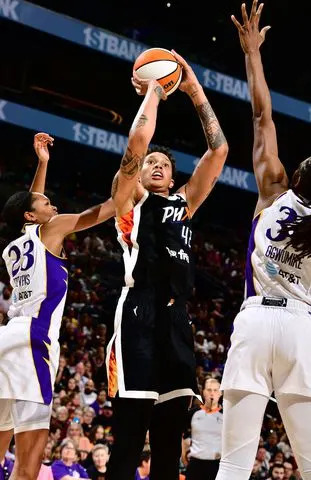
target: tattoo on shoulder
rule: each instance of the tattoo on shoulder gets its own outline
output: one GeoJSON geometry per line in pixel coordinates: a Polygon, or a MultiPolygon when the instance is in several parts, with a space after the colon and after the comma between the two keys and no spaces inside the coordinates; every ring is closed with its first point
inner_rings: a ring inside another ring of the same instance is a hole
{"type": "Polygon", "coordinates": [[[205,136],[209,146],[213,151],[222,145],[222,144],[226,143],[226,139],[223,133],[216,116],[213,110],[208,101],[204,103],[196,106],[197,111],[204,129],[205,136]]]}
{"type": "Polygon", "coordinates": [[[147,122],[148,121],[148,117],[144,114],[142,114],[139,118],[137,124],[136,123],[136,128],[140,128],[144,126],[147,122]]]}
{"type": "Polygon", "coordinates": [[[144,159],[145,155],[140,156],[136,154],[133,153],[129,147],[127,147],[127,149],[122,159],[120,169],[121,171],[126,177],[131,178],[136,175],[139,170],[140,169],[144,159]]]}

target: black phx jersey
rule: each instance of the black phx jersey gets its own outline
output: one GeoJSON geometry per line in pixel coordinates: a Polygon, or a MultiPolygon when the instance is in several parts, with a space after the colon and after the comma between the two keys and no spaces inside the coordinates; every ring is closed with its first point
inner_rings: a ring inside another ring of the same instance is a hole
{"type": "Polygon", "coordinates": [[[171,298],[181,297],[188,297],[192,284],[191,241],[192,234],[190,212],[186,201],[182,195],[176,194],[167,198],[159,195],[146,192],[142,199],[131,212],[117,221],[118,239],[124,250],[125,285],[139,288],[156,287],[167,291],[171,298]]]}
{"type": "Polygon", "coordinates": [[[135,398],[151,398],[158,399],[160,394],[164,400],[183,395],[193,395],[197,390],[195,379],[195,365],[192,332],[185,306],[185,302],[191,291],[193,275],[191,253],[191,221],[189,208],[184,197],[178,194],[167,197],[147,192],[131,212],[117,220],[118,239],[123,248],[124,270],[124,279],[125,285],[118,303],[115,319],[115,333],[109,344],[107,354],[107,363],[109,379],[109,395],[114,396],[118,390],[120,397],[135,398]]]}

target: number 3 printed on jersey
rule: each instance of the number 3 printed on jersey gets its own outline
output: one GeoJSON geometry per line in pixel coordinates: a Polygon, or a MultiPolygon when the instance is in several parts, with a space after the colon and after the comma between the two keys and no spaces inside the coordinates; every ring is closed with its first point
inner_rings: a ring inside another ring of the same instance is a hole
{"type": "MultiPolygon", "coordinates": [[[[282,230],[283,225],[294,222],[297,218],[298,215],[297,215],[296,211],[291,208],[286,206],[282,206],[279,211],[284,212],[287,216],[284,218],[280,220],[276,220],[276,223],[280,225],[280,226],[282,230]]],[[[276,232],[276,236],[272,236],[272,232],[270,227],[266,232],[266,237],[272,241],[278,242],[283,241],[287,237],[286,233],[280,232],[280,228],[278,228],[276,232]]]]}
{"type": "Polygon", "coordinates": [[[16,256],[12,267],[12,277],[15,277],[20,270],[25,271],[32,267],[34,263],[33,248],[34,250],[34,242],[31,240],[27,240],[23,245],[24,249],[22,252],[15,244],[9,249],[8,255],[10,258],[16,256]]]}

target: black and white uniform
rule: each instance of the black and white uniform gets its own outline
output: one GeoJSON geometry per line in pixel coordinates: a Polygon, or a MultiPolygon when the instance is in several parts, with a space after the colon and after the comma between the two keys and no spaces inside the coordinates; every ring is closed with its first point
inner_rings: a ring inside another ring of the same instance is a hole
{"type": "Polygon", "coordinates": [[[191,291],[193,275],[193,268],[191,256],[191,238],[192,234],[190,212],[185,198],[181,193],[165,197],[145,191],[143,198],[128,214],[115,220],[119,241],[123,248],[124,270],[124,285],[116,310],[114,326],[115,330],[107,350],[107,366],[110,396],[118,395],[124,398],[140,398],[163,401],[182,396],[191,396],[198,393],[195,375],[195,362],[192,330],[186,310],[186,301],[191,291]]]}

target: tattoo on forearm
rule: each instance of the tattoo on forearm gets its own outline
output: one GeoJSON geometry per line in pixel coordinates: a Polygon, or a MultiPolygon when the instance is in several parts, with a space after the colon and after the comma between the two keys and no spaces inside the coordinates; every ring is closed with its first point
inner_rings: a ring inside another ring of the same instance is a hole
{"type": "Polygon", "coordinates": [[[136,154],[133,154],[133,153],[129,147],[127,147],[127,149],[123,157],[121,162],[120,171],[126,176],[130,178],[136,175],[142,164],[143,163],[144,155],[140,156],[136,154]]]}
{"type": "Polygon", "coordinates": [[[140,128],[144,126],[147,122],[148,121],[148,117],[144,114],[142,114],[139,118],[137,124],[136,123],[136,128],[140,128]]]}
{"type": "Polygon", "coordinates": [[[194,89],[196,90],[192,91],[190,95],[192,99],[197,95],[199,90],[198,89],[194,89]]]}
{"type": "Polygon", "coordinates": [[[118,174],[116,174],[113,180],[111,190],[111,197],[114,198],[118,188],[118,174]]]}
{"type": "Polygon", "coordinates": [[[224,135],[214,112],[208,101],[204,103],[196,106],[196,109],[200,118],[208,145],[213,151],[223,144],[226,143],[226,139],[224,135]]]}
{"type": "Polygon", "coordinates": [[[154,91],[158,97],[160,101],[162,99],[163,91],[162,87],[158,86],[156,86],[154,90],[154,91]]]}

